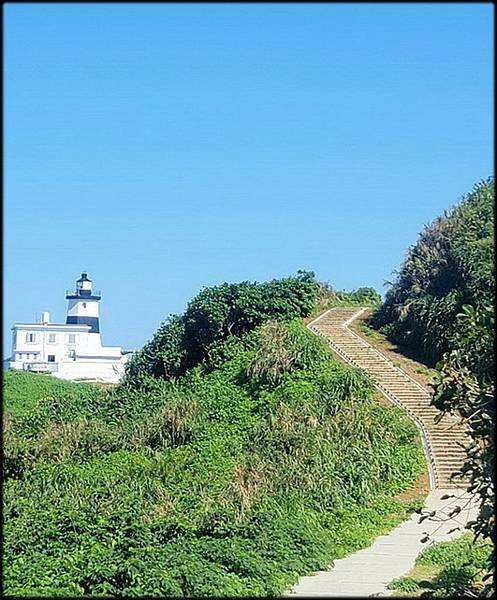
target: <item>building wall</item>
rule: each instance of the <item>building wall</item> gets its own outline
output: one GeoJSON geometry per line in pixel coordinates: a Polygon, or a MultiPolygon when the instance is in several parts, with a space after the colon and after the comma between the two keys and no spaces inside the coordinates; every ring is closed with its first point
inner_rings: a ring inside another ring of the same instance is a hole
{"type": "MultiPolygon", "coordinates": [[[[52,376],[62,379],[73,380],[93,380],[108,383],[118,383],[121,378],[124,374],[126,361],[127,362],[132,354],[122,355],[119,360],[91,359],[83,359],[74,361],[70,360],[66,360],[62,362],[50,364],[51,369],[50,372],[52,376]]],[[[30,363],[14,361],[4,361],[4,369],[23,370],[37,370],[29,368],[33,365],[36,367],[36,363],[30,363]]]]}
{"type": "Polygon", "coordinates": [[[12,349],[13,359],[19,360],[19,354],[22,354],[22,360],[31,360],[48,361],[48,356],[55,356],[55,362],[62,360],[70,355],[71,351],[83,350],[88,348],[88,326],[47,325],[31,324],[14,325],[13,347],[12,349]],[[33,335],[35,341],[28,341],[27,334],[33,335]],[[75,336],[73,339],[68,336],[75,336]],[[56,341],[51,341],[54,337],[56,341]]]}
{"type": "Polygon", "coordinates": [[[93,379],[112,383],[116,383],[124,372],[124,365],[130,355],[123,355],[120,347],[106,347],[101,345],[100,334],[90,333],[88,325],[44,324],[16,324],[13,328],[13,345],[12,354],[8,362],[9,368],[21,370],[26,369],[33,370],[40,366],[32,363],[47,363],[53,376],[65,379],[93,379]],[[27,334],[34,335],[34,341],[28,341],[27,334]],[[50,356],[54,359],[49,361],[50,356]]]}
{"type": "Polygon", "coordinates": [[[59,364],[58,371],[52,373],[53,376],[63,379],[71,380],[84,379],[100,381],[108,383],[118,383],[124,373],[125,365],[125,360],[116,361],[92,360],[83,361],[65,362],[59,364]]]}
{"type": "Polygon", "coordinates": [[[81,298],[75,299],[69,299],[68,302],[67,316],[74,316],[99,317],[99,303],[97,300],[93,300],[81,298]]]}

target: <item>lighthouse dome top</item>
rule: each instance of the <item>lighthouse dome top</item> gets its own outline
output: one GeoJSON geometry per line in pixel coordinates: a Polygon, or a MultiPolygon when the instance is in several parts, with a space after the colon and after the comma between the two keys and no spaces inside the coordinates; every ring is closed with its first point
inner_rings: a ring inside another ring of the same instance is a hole
{"type": "Polygon", "coordinates": [[[100,300],[101,296],[101,291],[96,292],[92,290],[92,280],[88,278],[87,272],[82,272],[80,278],[76,280],[76,290],[72,291],[66,290],[66,299],[71,300],[85,297],[85,300],[100,300]]]}

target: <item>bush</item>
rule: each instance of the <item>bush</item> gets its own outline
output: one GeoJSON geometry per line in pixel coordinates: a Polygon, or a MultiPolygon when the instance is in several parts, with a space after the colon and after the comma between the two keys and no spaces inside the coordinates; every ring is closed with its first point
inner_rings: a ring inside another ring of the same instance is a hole
{"type": "Polygon", "coordinates": [[[471,534],[467,534],[453,541],[434,543],[427,548],[417,557],[414,569],[411,574],[394,581],[388,586],[392,589],[409,593],[425,590],[421,597],[486,597],[482,583],[482,577],[488,569],[488,563],[491,552],[491,544],[476,541],[471,534]]]}
{"type": "Polygon", "coordinates": [[[330,283],[320,283],[318,291],[318,313],[327,309],[342,306],[359,306],[363,307],[368,306],[378,306],[381,302],[381,296],[374,288],[368,287],[362,287],[350,292],[336,290],[330,283]]]}
{"type": "Polygon", "coordinates": [[[319,285],[312,273],[300,271],[297,276],[265,283],[252,283],[224,284],[202,290],[189,304],[184,314],[180,316],[173,316],[159,329],[150,342],[127,363],[125,384],[135,387],[139,387],[144,376],[172,378],[184,375],[187,370],[209,360],[220,344],[231,338],[239,338],[268,320],[288,320],[309,315],[316,306],[319,285]]]}

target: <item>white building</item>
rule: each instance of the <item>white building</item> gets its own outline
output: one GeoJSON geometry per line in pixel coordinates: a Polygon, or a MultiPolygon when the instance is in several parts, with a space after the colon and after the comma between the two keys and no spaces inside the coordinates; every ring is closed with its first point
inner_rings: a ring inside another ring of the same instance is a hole
{"type": "Polygon", "coordinates": [[[131,353],[124,353],[120,347],[102,346],[100,333],[99,310],[100,292],[92,292],[92,281],[83,273],[76,283],[76,290],[65,292],[68,303],[66,324],[50,323],[50,314],[43,311],[40,323],[14,323],[13,328],[12,355],[4,363],[7,368],[37,372],[48,372],[59,378],[73,380],[87,380],[113,383],[117,383],[123,374],[126,361],[130,358],[131,353]]]}

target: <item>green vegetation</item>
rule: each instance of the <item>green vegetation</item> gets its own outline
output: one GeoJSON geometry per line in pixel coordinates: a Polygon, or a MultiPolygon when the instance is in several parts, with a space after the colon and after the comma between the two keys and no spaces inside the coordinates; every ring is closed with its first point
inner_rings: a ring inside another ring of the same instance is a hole
{"type": "Polygon", "coordinates": [[[326,309],[338,306],[374,306],[381,302],[381,296],[372,288],[360,288],[352,292],[337,292],[331,285],[318,282],[313,272],[299,271],[296,276],[260,283],[244,282],[232,284],[227,283],[204,289],[190,302],[182,315],[172,315],[161,326],[150,341],[129,361],[126,371],[126,384],[138,388],[143,378],[149,377],[170,379],[183,376],[188,370],[200,364],[205,367],[214,366],[224,358],[224,352],[229,352],[229,347],[246,333],[253,330],[269,319],[281,321],[318,314],[326,309]]]}
{"type": "MultiPolygon", "coordinates": [[[[497,542],[497,533],[495,527],[495,488],[494,484],[495,464],[495,385],[494,381],[495,371],[494,345],[495,341],[495,323],[493,306],[477,307],[465,306],[457,319],[459,329],[454,338],[454,348],[444,356],[435,388],[434,405],[442,411],[458,414],[468,425],[472,442],[467,449],[467,461],[462,470],[470,479],[469,491],[478,494],[482,499],[480,514],[472,527],[477,536],[492,540],[493,546],[492,553],[489,559],[489,571],[491,577],[495,562],[495,546],[497,542]]],[[[489,595],[494,592],[490,581],[482,593],[489,595]]]]}
{"type": "Polygon", "coordinates": [[[381,303],[381,296],[374,288],[368,287],[362,287],[350,292],[336,290],[331,284],[319,282],[317,296],[317,304],[314,313],[316,315],[328,309],[338,307],[359,306],[364,307],[368,306],[373,307],[378,307],[381,303]]]}
{"type": "Polygon", "coordinates": [[[4,384],[9,390],[9,410],[16,414],[28,413],[35,406],[37,402],[43,398],[51,396],[59,396],[79,394],[83,390],[90,394],[95,391],[94,386],[82,383],[77,386],[70,382],[55,379],[48,375],[44,375],[39,377],[33,377],[32,373],[22,371],[18,372],[8,371],[3,374],[4,384]]]}
{"type": "Polygon", "coordinates": [[[397,494],[411,488],[426,466],[417,429],[401,410],[374,402],[373,385],[363,373],[334,361],[325,342],[308,331],[299,318],[314,310],[313,277],[305,274],[263,287],[220,287],[203,291],[180,317],[175,318],[157,334],[132,369],[124,385],[112,388],[58,382],[46,376],[10,372],[5,379],[4,446],[4,592],[10,595],[257,596],[280,595],[302,575],[327,566],[334,560],[371,543],[375,537],[400,523],[419,503],[419,498],[400,500],[397,494]],[[259,292],[267,296],[262,305],[259,292]]]}
{"type": "Polygon", "coordinates": [[[309,315],[316,306],[319,287],[313,273],[299,271],[298,276],[261,283],[244,282],[235,284],[226,283],[202,290],[190,303],[183,315],[172,315],[158,330],[150,341],[128,362],[126,384],[138,387],[142,379],[147,376],[172,378],[184,375],[187,370],[203,363],[216,362],[220,345],[224,342],[233,342],[269,319],[286,320],[309,315]]]}
{"type": "Polygon", "coordinates": [[[375,312],[371,320],[374,327],[379,328],[394,342],[411,350],[418,360],[433,366],[452,347],[458,330],[457,316],[465,304],[476,307],[493,305],[495,291],[494,252],[494,185],[493,178],[479,185],[448,214],[438,218],[423,230],[417,243],[410,249],[394,283],[388,291],[384,302],[375,312]]]}
{"type": "Polygon", "coordinates": [[[434,543],[423,551],[416,560],[415,566],[408,575],[392,582],[389,587],[397,592],[396,596],[445,597],[459,597],[463,596],[480,597],[484,588],[482,579],[487,570],[491,549],[490,543],[475,541],[474,536],[469,533],[453,541],[434,543]]]}
{"type": "MultiPolygon", "coordinates": [[[[470,478],[469,490],[480,495],[483,501],[479,517],[473,525],[475,535],[492,540],[494,549],[497,542],[494,507],[495,495],[494,480],[494,423],[495,415],[494,392],[494,324],[495,278],[494,255],[494,182],[492,178],[477,186],[450,214],[438,219],[422,233],[419,241],[410,252],[383,304],[374,314],[371,323],[409,348],[417,356],[431,364],[438,361],[433,404],[442,411],[459,415],[468,424],[472,442],[467,451],[468,459],[462,471],[470,478]]],[[[488,585],[481,594],[491,594],[493,589],[488,585]]],[[[490,560],[492,569],[495,556],[493,550],[490,560]]]]}

